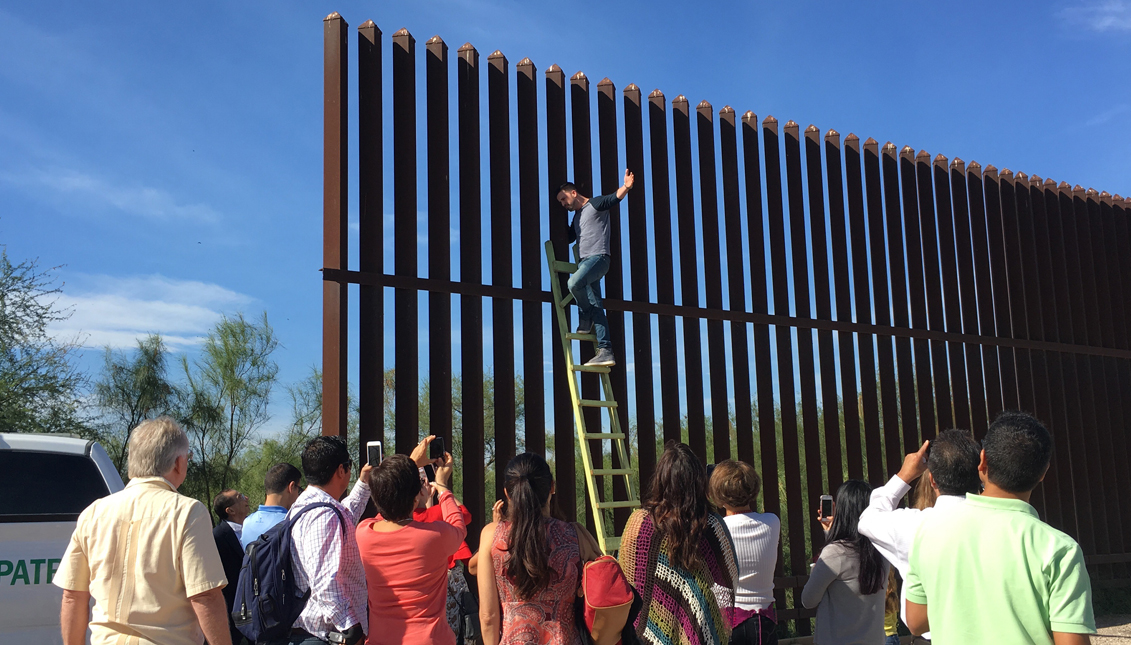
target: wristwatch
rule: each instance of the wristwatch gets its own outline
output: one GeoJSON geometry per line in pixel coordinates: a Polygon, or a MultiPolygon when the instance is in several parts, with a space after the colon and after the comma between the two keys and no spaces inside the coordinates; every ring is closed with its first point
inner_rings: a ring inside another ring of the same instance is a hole
{"type": "Polygon", "coordinates": [[[329,643],[337,645],[355,645],[363,640],[365,635],[360,624],[355,624],[343,632],[330,632],[327,638],[329,643]]]}

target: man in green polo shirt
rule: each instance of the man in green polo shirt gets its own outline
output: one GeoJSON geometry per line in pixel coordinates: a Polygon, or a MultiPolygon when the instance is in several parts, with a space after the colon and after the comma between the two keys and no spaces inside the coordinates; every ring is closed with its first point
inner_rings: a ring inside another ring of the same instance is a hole
{"type": "Polygon", "coordinates": [[[933,513],[922,522],[911,550],[906,588],[906,622],[914,635],[930,631],[933,643],[946,645],[976,643],[1075,645],[1089,643],[1088,635],[1096,631],[1092,607],[1090,581],[1079,545],[1070,537],[1040,521],[1035,509],[1028,503],[1032,490],[1041,482],[1050,463],[1052,443],[1048,430],[1031,415],[1006,411],[996,418],[983,441],[979,472],[985,490],[982,495],[967,494],[967,503],[933,513]]]}

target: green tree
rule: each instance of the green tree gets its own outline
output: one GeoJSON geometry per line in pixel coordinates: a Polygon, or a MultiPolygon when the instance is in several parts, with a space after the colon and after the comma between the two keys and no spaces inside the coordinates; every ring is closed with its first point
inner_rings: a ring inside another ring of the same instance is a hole
{"type": "Polygon", "coordinates": [[[56,304],[60,291],[50,270],[41,270],[34,259],[12,264],[5,250],[0,250],[0,432],[51,432],[95,436],[95,432],[85,412],[82,396],[86,380],[73,361],[80,347],[77,339],[60,341],[48,333],[48,326],[69,319],[71,311],[56,304]]]}
{"type": "Polygon", "coordinates": [[[269,419],[268,407],[272,388],[276,381],[278,368],[271,356],[279,344],[265,314],[259,322],[250,322],[241,313],[231,317],[223,316],[206,338],[198,359],[191,363],[183,356],[182,363],[187,383],[182,399],[181,417],[194,447],[194,467],[186,486],[199,499],[210,500],[214,493],[229,488],[239,480],[238,466],[247,448],[254,444],[258,429],[269,419]]]}
{"type": "Polygon", "coordinates": [[[176,404],[177,391],[168,374],[168,351],[160,335],[152,334],[137,341],[137,349],[131,355],[106,348],[101,378],[94,385],[94,398],[104,420],[103,444],[122,476],[126,478],[127,447],[131,431],[144,420],[171,413],[176,404]]]}
{"type": "MultiPolygon", "coordinates": [[[[291,417],[288,426],[279,434],[260,438],[247,448],[237,461],[237,480],[231,485],[250,497],[253,505],[265,498],[264,481],[267,470],[279,463],[289,463],[301,469],[301,454],[306,442],[321,434],[322,408],[322,372],[316,367],[312,367],[304,379],[286,388],[291,404],[291,417]]],[[[348,410],[347,423],[347,443],[351,455],[358,455],[358,412],[355,397],[350,393],[347,399],[348,410]]],[[[353,475],[355,479],[361,468],[354,468],[353,475]]]]}

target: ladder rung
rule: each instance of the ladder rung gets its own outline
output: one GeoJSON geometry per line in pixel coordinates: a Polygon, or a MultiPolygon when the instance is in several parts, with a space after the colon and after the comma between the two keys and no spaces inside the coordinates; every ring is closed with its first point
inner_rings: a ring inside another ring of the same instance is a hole
{"type": "Polygon", "coordinates": [[[565,334],[565,338],[569,340],[578,340],[589,341],[596,342],[596,335],[592,333],[587,334],[571,333],[565,334]]]}
{"type": "Polygon", "coordinates": [[[623,433],[585,433],[585,440],[606,440],[625,439],[627,436],[623,433]]]}
{"type": "Polygon", "coordinates": [[[571,370],[579,372],[602,373],[611,373],[611,366],[592,366],[582,364],[584,365],[572,365],[571,370]]]}
{"type": "Polygon", "coordinates": [[[603,468],[601,469],[593,469],[592,472],[594,476],[605,476],[628,475],[633,473],[633,470],[628,468],[603,468]]]}
{"type": "Polygon", "coordinates": [[[572,293],[566,295],[566,297],[559,303],[562,308],[566,307],[573,299],[572,293]]]}
{"type": "Polygon", "coordinates": [[[601,509],[628,508],[634,508],[639,506],[640,502],[637,500],[626,500],[622,501],[617,501],[599,502],[597,506],[601,509]]]}
{"type": "Polygon", "coordinates": [[[575,273],[577,270],[577,265],[573,263],[558,261],[553,262],[551,267],[554,272],[563,273],[575,273]]]}
{"type": "Polygon", "coordinates": [[[619,407],[616,401],[597,400],[585,399],[580,399],[579,404],[583,407],[594,407],[615,408],[619,407]]]}

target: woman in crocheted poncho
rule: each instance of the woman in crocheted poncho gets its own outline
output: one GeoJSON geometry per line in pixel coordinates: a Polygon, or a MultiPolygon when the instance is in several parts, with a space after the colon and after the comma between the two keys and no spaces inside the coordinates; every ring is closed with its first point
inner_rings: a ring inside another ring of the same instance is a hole
{"type": "Polygon", "coordinates": [[[668,443],[657,465],[643,508],[634,512],[625,527],[618,558],[625,575],[643,599],[643,607],[635,624],[637,634],[643,642],[689,645],[728,644],[731,630],[721,608],[733,608],[734,586],[738,574],[733,545],[721,518],[710,510],[707,498],[707,478],[705,468],[688,446],[673,441],[668,443]]]}

